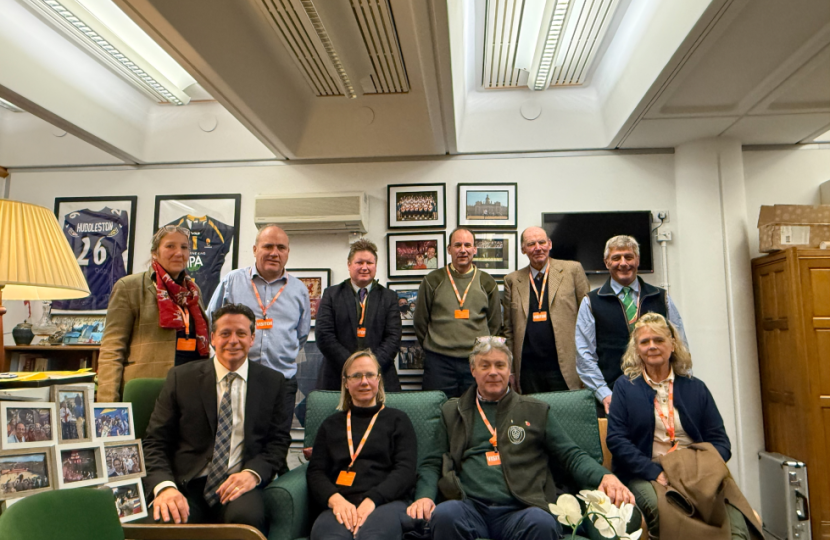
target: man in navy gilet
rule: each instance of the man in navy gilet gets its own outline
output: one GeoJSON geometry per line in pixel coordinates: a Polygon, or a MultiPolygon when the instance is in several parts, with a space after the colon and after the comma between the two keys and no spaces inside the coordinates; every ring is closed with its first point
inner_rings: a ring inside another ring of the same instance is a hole
{"type": "Polygon", "coordinates": [[[647,284],[637,275],[640,258],[639,244],[633,237],[622,235],[608,239],[604,252],[604,262],[610,273],[610,278],[598,289],[594,289],[583,299],[578,313],[575,339],[577,350],[577,373],[587,388],[591,389],[606,415],[610,407],[613,385],[617,378],[622,375],[621,360],[627,346],[632,328],[640,315],[650,312],[656,312],[666,317],[678,330],[684,342],[688,345],[680,315],[666,290],[647,284]]]}

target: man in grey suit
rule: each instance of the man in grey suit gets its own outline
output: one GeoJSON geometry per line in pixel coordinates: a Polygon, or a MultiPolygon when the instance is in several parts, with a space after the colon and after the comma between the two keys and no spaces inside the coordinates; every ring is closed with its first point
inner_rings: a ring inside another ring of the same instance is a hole
{"type": "Polygon", "coordinates": [[[530,227],[523,232],[521,238],[521,250],[529,259],[529,265],[504,277],[504,332],[514,357],[514,371],[517,386],[523,394],[579,389],[582,385],[576,371],[575,325],[580,302],[591,289],[580,263],[549,258],[551,242],[544,230],[538,227],[530,227]]]}

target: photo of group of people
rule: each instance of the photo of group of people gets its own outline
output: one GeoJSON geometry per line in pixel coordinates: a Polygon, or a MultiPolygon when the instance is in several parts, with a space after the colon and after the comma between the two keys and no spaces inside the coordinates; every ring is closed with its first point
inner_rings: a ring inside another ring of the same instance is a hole
{"type": "MultiPolygon", "coordinates": [[[[12,447],[18,443],[49,443],[54,441],[53,427],[54,423],[54,409],[25,406],[20,405],[10,406],[6,403],[4,420],[6,428],[5,440],[7,444],[3,447],[12,447]]],[[[24,446],[30,448],[33,444],[29,444],[24,446]]]]}
{"type": "Polygon", "coordinates": [[[397,270],[429,270],[438,268],[438,261],[437,254],[439,249],[438,244],[435,240],[426,240],[422,241],[398,241],[395,247],[396,267],[397,270]]]}
{"type": "Polygon", "coordinates": [[[424,191],[420,192],[408,192],[396,194],[396,211],[398,222],[433,220],[437,219],[438,215],[437,205],[438,195],[438,191],[424,191]]]}
{"type": "Polygon", "coordinates": [[[29,451],[18,455],[8,455],[0,456],[0,499],[15,498],[45,489],[51,489],[49,474],[49,453],[42,451],[33,453],[29,451]]]}
{"type": "Polygon", "coordinates": [[[121,438],[133,438],[131,409],[123,404],[109,404],[105,406],[101,404],[96,404],[94,408],[95,437],[103,439],[120,437],[121,438]]]}
{"type": "Polygon", "coordinates": [[[143,475],[144,471],[142,447],[139,442],[137,441],[127,444],[118,444],[108,443],[105,447],[105,458],[108,477],[111,479],[115,477],[131,477],[137,475],[143,475]]]}
{"type": "Polygon", "coordinates": [[[87,440],[90,438],[86,421],[86,411],[87,407],[85,391],[60,391],[58,395],[60,426],[60,442],[71,441],[87,440]]]}
{"type": "Polygon", "coordinates": [[[446,228],[446,207],[445,200],[446,184],[390,184],[387,188],[387,215],[389,228],[446,228]]]}
{"type": "Polygon", "coordinates": [[[115,505],[119,518],[122,523],[133,521],[148,516],[142,483],[140,479],[131,479],[108,483],[107,486],[112,490],[114,497],[115,505]]]}
{"type": "Polygon", "coordinates": [[[414,375],[423,374],[424,362],[425,353],[417,339],[413,336],[404,336],[401,342],[400,351],[396,358],[396,369],[399,374],[408,375],[414,375]]]}
{"type": "Polygon", "coordinates": [[[63,483],[66,484],[97,479],[101,478],[102,473],[99,469],[95,453],[96,449],[92,448],[85,448],[83,449],[75,449],[63,450],[59,451],[63,483]]]}
{"type": "Polygon", "coordinates": [[[505,255],[509,247],[509,239],[494,240],[482,239],[477,239],[475,243],[478,253],[474,256],[473,260],[477,267],[484,270],[497,269],[507,269],[509,261],[505,255]]]}

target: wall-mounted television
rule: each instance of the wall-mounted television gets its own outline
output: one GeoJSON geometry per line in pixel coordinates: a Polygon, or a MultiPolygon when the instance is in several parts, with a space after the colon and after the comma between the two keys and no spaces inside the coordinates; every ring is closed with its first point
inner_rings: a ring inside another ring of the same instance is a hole
{"type": "Polygon", "coordinates": [[[551,238],[552,246],[550,254],[551,258],[577,261],[581,263],[586,273],[600,274],[608,272],[603,261],[603,254],[606,241],[615,235],[631,235],[640,243],[640,260],[639,273],[654,273],[651,236],[652,216],[651,211],[622,211],[616,212],[542,213],[542,227],[551,238]]]}

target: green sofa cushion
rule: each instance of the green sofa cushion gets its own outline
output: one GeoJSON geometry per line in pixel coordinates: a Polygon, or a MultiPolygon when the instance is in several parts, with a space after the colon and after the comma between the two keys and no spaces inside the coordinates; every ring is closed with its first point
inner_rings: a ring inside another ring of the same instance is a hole
{"type": "Polygon", "coordinates": [[[166,379],[162,378],[141,378],[128,381],[125,387],[123,395],[123,402],[128,402],[132,404],[133,416],[136,438],[143,438],[145,433],[156,402],[163,387],[166,379]]]}
{"type": "Polygon", "coordinates": [[[534,394],[530,396],[548,404],[565,431],[571,436],[575,443],[599,463],[602,463],[603,457],[593,392],[584,389],[572,391],[534,394]]]}

